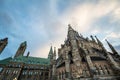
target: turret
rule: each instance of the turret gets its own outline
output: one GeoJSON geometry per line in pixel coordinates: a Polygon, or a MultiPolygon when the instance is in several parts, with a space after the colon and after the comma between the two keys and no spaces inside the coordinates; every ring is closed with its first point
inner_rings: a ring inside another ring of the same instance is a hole
{"type": "Polygon", "coordinates": [[[0,42],[0,55],[8,43],[8,38],[3,38],[5,39],[1,39],[0,42]]]}
{"type": "Polygon", "coordinates": [[[70,24],[68,26],[68,35],[67,35],[70,40],[76,39],[75,38],[75,32],[72,28],[70,24]]]}
{"type": "Polygon", "coordinates": [[[106,41],[113,53],[114,54],[116,55],[117,54],[119,53],[116,51],[112,45],[113,44],[110,44],[107,40],[106,38],[106,41]]]}
{"type": "Polygon", "coordinates": [[[73,62],[77,65],[75,66],[80,66],[81,65],[80,61],[81,63],[81,57],[79,53],[79,51],[77,39],[76,37],[77,37],[75,29],[74,31],[70,25],[68,25],[68,38],[70,41],[70,43],[72,48],[71,52],[72,50],[73,62]]]}
{"type": "Polygon", "coordinates": [[[27,46],[27,42],[25,41],[26,42],[21,43],[14,57],[23,56],[23,55],[25,51],[27,46]]]}

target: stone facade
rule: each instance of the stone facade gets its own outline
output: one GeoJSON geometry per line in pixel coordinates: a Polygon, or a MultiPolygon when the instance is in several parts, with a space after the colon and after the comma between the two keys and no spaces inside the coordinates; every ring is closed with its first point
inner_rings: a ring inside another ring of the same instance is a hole
{"type": "Polygon", "coordinates": [[[120,80],[120,55],[118,53],[110,43],[106,40],[109,46],[112,51],[112,53],[107,51],[100,40],[95,36],[96,40],[95,40],[93,36],[89,36],[91,37],[91,41],[89,38],[84,38],[81,34],[79,35],[77,31],[75,31],[69,24],[68,32],[67,39],[66,39],[64,44],[61,45],[61,48],[58,49],[58,57],[56,61],[56,72],[57,80],[120,80]]]}
{"type": "MultiPolygon", "coordinates": [[[[0,80],[50,80],[51,78],[50,73],[51,75],[50,66],[50,60],[48,56],[48,58],[44,58],[32,57],[28,55],[31,53],[27,52],[29,53],[25,56],[23,55],[27,46],[26,40],[25,42],[21,43],[14,57],[15,58],[10,57],[2,60],[0,60],[0,80]]],[[[6,44],[2,44],[0,47],[3,48],[5,48],[2,46],[6,44]]],[[[5,42],[2,43],[5,43],[6,41],[6,40],[5,38],[5,42]]],[[[2,48],[1,50],[3,50],[2,48]]]]}

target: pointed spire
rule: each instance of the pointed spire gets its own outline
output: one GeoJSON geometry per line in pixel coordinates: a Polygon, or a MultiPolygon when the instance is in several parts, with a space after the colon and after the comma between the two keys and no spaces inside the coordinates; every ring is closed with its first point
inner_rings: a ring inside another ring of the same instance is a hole
{"type": "MultiPolygon", "coordinates": [[[[107,53],[107,51],[104,47],[101,41],[95,36],[95,37],[97,41],[97,42],[104,52],[107,53]]],[[[106,55],[106,54],[105,53],[105,55],[106,55]]]]}
{"type": "Polygon", "coordinates": [[[30,52],[28,52],[26,57],[29,57],[30,52]]]}
{"type": "Polygon", "coordinates": [[[117,52],[112,45],[113,44],[110,44],[107,40],[106,38],[106,41],[110,48],[114,54],[119,54],[117,52]]]}
{"type": "Polygon", "coordinates": [[[68,25],[68,31],[74,30],[73,29],[69,23],[68,25]]]}
{"type": "Polygon", "coordinates": [[[79,33],[80,37],[84,37],[83,36],[80,32],[80,35],[79,33]]]}
{"type": "Polygon", "coordinates": [[[92,35],[90,36],[92,40],[92,41],[96,42],[92,35]]]}
{"type": "Polygon", "coordinates": [[[95,37],[97,41],[100,46],[103,46],[102,42],[96,37],[98,36],[95,36],[95,37]]]}
{"type": "Polygon", "coordinates": [[[51,46],[48,56],[49,59],[52,59],[53,55],[53,51],[52,46],[51,46]]]}
{"type": "Polygon", "coordinates": [[[76,33],[73,29],[69,23],[68,28],[68,36],[67,34],[68,39],[71,39],[69,40],[74,39],[75,39],[76,33]]]}

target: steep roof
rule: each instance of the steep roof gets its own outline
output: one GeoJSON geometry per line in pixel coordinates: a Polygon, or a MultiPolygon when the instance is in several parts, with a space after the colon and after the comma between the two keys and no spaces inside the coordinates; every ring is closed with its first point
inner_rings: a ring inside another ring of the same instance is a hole
{"type": "Polygon", "coordinates": [[[28,57],[24,56],[20,56],[18,57],[17,57],[11,60],[11,61],[16,62],[22,62],[26,64],[36,64],[45,65],[49,65],[50,63],[49,59],[45,58],[32,57],[30,56],[28,57]]]}
{"type": "Polygon", "coordinates": [[[8,57],[8,58],[1,60],[0,59],[0,64],[8,64],[11,59],[12,61],[12,57],[8,57]]]}

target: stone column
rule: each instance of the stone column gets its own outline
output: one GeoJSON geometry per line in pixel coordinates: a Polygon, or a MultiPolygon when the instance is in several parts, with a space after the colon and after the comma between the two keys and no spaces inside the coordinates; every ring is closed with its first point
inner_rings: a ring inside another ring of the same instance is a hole
{"type": "Polygon", "coordinates": [[[102,68],[100,64],[99,67],[100,76],[101,75],[105,74],[104,73],[102,68]]]}
{"type": "Polygon", "coordinates": [[[70,67],[70,61],[68,55],[68,51],[65,52],[66,56],[65,63],[66,75],[66,80],[71,80],[70,67]]]}
{"type": "Polygon", "coordinates": [[[104,64],[104,67],[103,67],[105,75],[109,74],[108,73],[106,68],[104,64]]]}
{"type": "Polygon", "coordinates": [[[50,80],[51,75],[51,71],[49,69],[48,75],[49,73],[48,78],[48,80],[50,80]]]}
{"type": "Polygon", "coordinates": [[[59,80],[59,74],[58,72],[57,79],[58,80],[59,80]]]}
{"type": "Polygon", "coordinates": [[[116,63],[112,56],[108,53],[107,52],[107,56],[109,60],[107,61],[111,61],[109,62],[113,65],[113,69],[114,68],[119,71],[120,71],[120,67],[118,63],[116,63]]]}
{"type": "Polygon", "coordinates": [[[56,64],[55,66],[56,62],[54,59],[52,67],[52,80],[55,80],[56,78],[56,64]]]}
{"type": "Polygon", "coordinates": [[[45,80],[45,71],[43,71],[43,80],[45,80]]]}
{"type": "Polygon", "coordinates": [[[93,65],[93,64],[89,55],[86,55],[86,60],[88,65],[90,69],[90,71],[92,74],[93,76],[95,73],[96,69],[93,65]]]}

